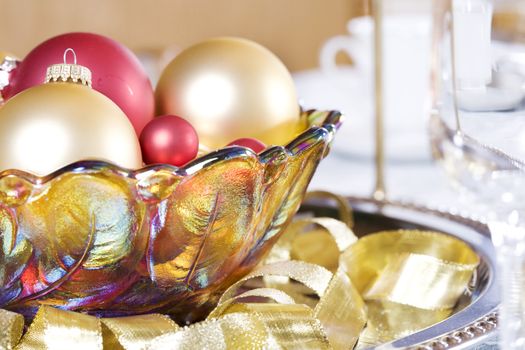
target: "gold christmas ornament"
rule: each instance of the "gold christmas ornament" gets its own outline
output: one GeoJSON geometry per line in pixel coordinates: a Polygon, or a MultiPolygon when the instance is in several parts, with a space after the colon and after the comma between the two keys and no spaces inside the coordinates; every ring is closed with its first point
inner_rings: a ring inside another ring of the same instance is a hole
{"type": "Polygon", "coordinates": [[[127,168],[135,169],[143,166],[139,143],[133,128],[125,114],[110,99],[90,88],[90,71],[85,67],[63,63],[65,64],[51,66],[46,80],[51,82],[36,86],[20,93],[7,101],[0,110],[0,171],[8,169],[19,169],[39,175],[46,175],[70,163],[85,159],[96,159],[105,160],[127,168]],[[54,73],[58,73],[55,79],[54,73]]]}
{"type": "Polygon", "coordinates": [[[292,140],[294,136],[306,128],[305,121],[299,118],[300,111],[293,81],[290,74],[282,62],[272,53],[262,46],[249,40],[225,37],[206,40],[187,49],[178,55],[165,69],[159,81],[156,92],[157,115],[172,114],[185,118],[193,125],[197,132],[201,143],[211,148],[219,148],[238,138],[253,137],[269,145],[282,145],[292,140]]]}

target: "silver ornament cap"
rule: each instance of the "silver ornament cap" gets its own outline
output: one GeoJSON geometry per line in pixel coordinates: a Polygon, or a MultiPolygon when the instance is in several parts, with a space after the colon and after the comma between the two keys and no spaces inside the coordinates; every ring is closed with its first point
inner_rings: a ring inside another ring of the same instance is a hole
{"type": "Polygon", "coordinates": [[[49,66],[46,73],[45,83],[56,82],[62,81],[63,82],[69,82],[78,83],[87,86],[91,87],[92,83],[92,73],[87,67],[77,64],[77,59],[76,54],[74,50],[69,48],[64,51],[64,63],[56,64],[49,66]],[[73,64],[67,62],[67,55],[70,51],[73,56],[73,64]]]}

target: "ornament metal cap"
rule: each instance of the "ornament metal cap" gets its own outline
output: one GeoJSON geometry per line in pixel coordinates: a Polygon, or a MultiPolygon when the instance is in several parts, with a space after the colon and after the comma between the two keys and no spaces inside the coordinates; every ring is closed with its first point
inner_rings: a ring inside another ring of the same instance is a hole
{"type": "Polygon", "coordinates": [[[83,66],[77,64],[77,59],[76,54],[74,50],[69,48],[64,51],[64,63],[56,64],[49,66],[46,73],[45,83],[61,81],[64,82],[70,82],[77,83],[91,87],[92,83],[92,76],[91,72],[87,67],[83,66]],[[73,56],[73,64],[67,63],[67,56],[68,52],[71,52],[73,56]]]}

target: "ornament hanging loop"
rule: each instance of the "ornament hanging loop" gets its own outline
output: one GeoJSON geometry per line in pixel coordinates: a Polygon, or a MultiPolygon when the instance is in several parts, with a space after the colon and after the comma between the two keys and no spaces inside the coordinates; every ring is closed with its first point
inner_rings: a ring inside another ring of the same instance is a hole
{"type": "Polygon", "coordinates": [[[67,48],[64,52],[63,58],[64,64],[68,64],[67,61],[67,55],[70,51],[73,56],[73,64],[76,65],[77,65],[77,59],[76,52],[71,48],[67,48]]]}

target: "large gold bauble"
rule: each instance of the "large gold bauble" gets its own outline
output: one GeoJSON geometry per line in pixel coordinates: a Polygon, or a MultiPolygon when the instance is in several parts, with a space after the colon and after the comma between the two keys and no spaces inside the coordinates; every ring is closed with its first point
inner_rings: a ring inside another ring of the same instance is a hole
{"type": "Polygon", "coordinates": [[[59,82],[40,85],[20,93],[9,100],[0,108],[0,170],[13,169],[23,170],[39,175],[46,175],[68,164],[79,160],[90,159],[106,160],[126,168],[134,169],[143,166],[139,143],[133,128],[125,114],[110,99],[86,86],[69,83],[59,82]]]}
{"type": "Polygon", "coordinates": [[[201,42],[180,53],[165,69],[157,86],[156,93],[157,115],[172,114],[185,118],[193,125],[197,132],[201,143],[212,148],[222,147],[234,140],[243,137],[254,137],[268,144],[285,144],[307,127],[299,118],[300,111],[293,81],[290,74],[282,62],[272,53],[260,45],[248,40],[236,38],[216,38],[201,42]]]}

